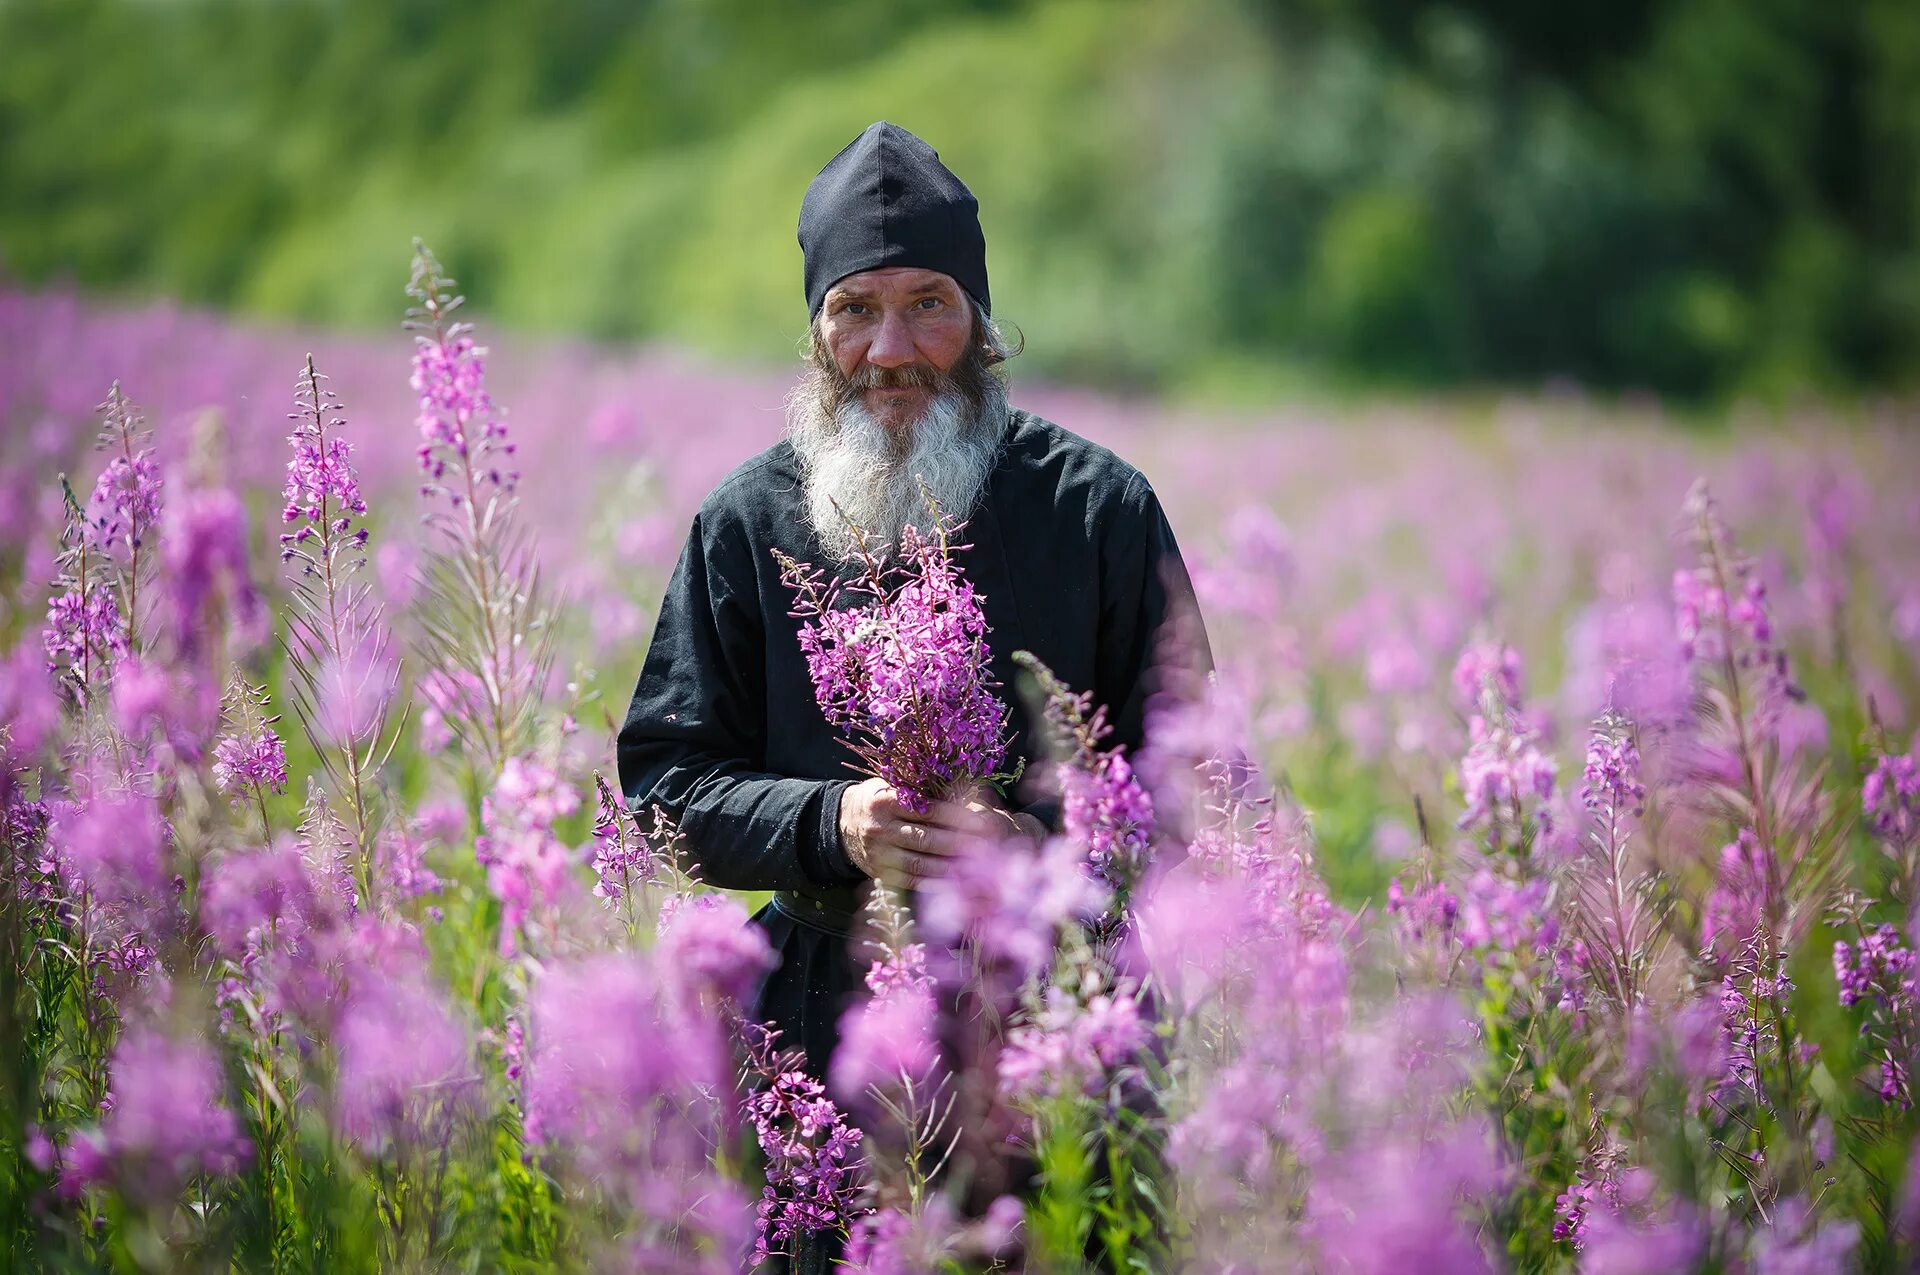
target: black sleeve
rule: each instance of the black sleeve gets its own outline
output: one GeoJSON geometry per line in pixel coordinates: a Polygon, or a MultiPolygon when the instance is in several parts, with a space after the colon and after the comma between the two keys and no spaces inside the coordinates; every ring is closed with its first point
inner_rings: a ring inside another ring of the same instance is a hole
{"type": "Polygon", "coordinates": [[[1189,574],[1158,498],[1142,474],[1132,475],[1108,521],[1102,550],[1101,627],[1095,690],[1097,701],[1107,705],[1112,732],[1107,744],[1123,744],[1131,756],[1141,747],[1147,701],[1157,686],[1155,669],[1168,641],[1178,644],[1177,660],[1187,669],[1203,673],[1212,669],[1211,654],[1189,574]]]}
{"type": "Polygon", "coordinates": [[[617,747],[620,786],[631,810],[658,805],[675,820],[704,882],[725,889],[767,890],[854,883],[865,878],[846,858],[838,830],[839,797],[851,781],[802,779],[764,772],[765,627],[745,536],[716,535],[711,510],[697,516],[666,591],[617,747]]]}

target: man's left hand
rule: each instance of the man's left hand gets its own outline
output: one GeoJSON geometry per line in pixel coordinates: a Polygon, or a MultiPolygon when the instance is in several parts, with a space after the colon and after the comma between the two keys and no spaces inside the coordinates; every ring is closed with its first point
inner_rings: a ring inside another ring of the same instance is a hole
{"type": "Polygon", "coordinates": [[[1048,835],[1045,827],[1034,815],[1008,810],[993,789],[985,785],[977,785],[957,793],[951,799],[931,801],[927,814],[918,817],[919,821],[951,828],[957,831],[994,840],[1019,838],[1039,843],[1048,835]]]}

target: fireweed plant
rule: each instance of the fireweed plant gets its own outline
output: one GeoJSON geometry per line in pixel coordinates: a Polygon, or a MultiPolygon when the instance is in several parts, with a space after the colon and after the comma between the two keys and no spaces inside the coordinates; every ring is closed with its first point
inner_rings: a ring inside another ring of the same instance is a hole
{"type": "MultiPolygon", "coordinates": [[[[1581,482],[1476,489],[1449,448],[1419,452],[1432,483],[1357,471],[1337,517],[1319,524],[1279,486],[1257,487],[1192,564],[1222,672],[1162,686],[1139,750],[1109,749],[1100,705],[1032,666],[1063,804],[1045,844],[982,847],[910,897],[874,893],[866,981],[823,1086],[746,1010],[774,958],[740,904],[701,885],[669,821],[597,779],[587,672],[549,673],[574,618],[552,605],[535,542],[549,418],[612,446],[637,441],[632,410],[583,401],[581,365],[558,360],[510,435],[452,283],[424,247],[414,261],[413,381],[374,375],[392,351],[323,360],[359,400],[350,411],[302,349],[185,316],[142,320],[0,291],[0,571],[0,1243],[27,1270],[736,1270],[844,1233],[850,1271],[1899,1271],[1920,1260],[1914,1071],[1919,1044],[1920,768],[1909,705],[1920,701],[1920,540],[1873,484],[1905,455],[1889,431],[1882,466],[1745,441],[1727,475],[1678,499],[1649,476],[1710,466],[1671,440],[1552,436],[1581,457],[1581,482]],[[1409,573],[1361,547],[1413,522],[1430,497],[1455,522],[1409,573]],[[1518,584],[1492,573],[1508,506],[1541,570],[1518,584]],[[292,429],[239,429],[256,401],[288,402],[292,429]],[[1742,528],[1762,550],[1745,553],[1724,509],[1799,509],[1742,528]],[[414,420],[418,447],[386,455],[379,421],[414,420]],[[174,410],[210,385],[234,421],[174,410]],[[119,384],[66,384],[71,366],[111,368],[119,384]],[[98,453],[68,428],[97,403],[98,453]],[[1679,543],[1632,539],[1671,511],[1679,543]]],[[[986,672],[984,620],[943,516],[931,534],[858,557],[844,580],[788,563],[822,707],[874,773],[918,799],[957,795],[1004,769],[1005,710],[986,672]]],[[[602,658],[631,659],[637,600],[672,563],[674,511],[646,507],[610,533],[618,562],[560,564],[602,658]]],[[[649,489],[669,503],[747,437],[648,446],[649,489]]],[[[1351,441],[1302,428],[1245,473],[1338,472],[1351,441]]],[[[1230,486],[1197,447],[1167,474],[1210,503],[1230,486]]],[[[1526,430],[1505,434],[1526,475],[1546,473],[1526,430]]]]}

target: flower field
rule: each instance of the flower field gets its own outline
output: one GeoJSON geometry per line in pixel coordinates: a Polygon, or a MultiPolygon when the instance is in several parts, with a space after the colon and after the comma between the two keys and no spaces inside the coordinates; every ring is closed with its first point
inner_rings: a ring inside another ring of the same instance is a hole
{"type": "MultiPolygon", "coordinates": [[[[1014,382],[1014,402],[1115,449],[1150,477],[1183,543],[1219,668],[1212,679],[1170,677],[1138,757],[1104,749],[1098,708],[1034,669],[1060,749],[1061,831],[1042,846],[984,846],[913,901],[876,894],[867,987],[823,1085],[746,1013],[771,957],[741,898],[705,889],[660,812],[627,808],[612,770],[612,741],[692,510],[724,472],[778,438],[788,373],[474,332],[442,267],[421,249],[388,335],[248,329],[205,314],[0,291],[0,1217],[6,1249],[30,1270],[734,1270],[834,1242],[856,1271],[1797,1272],[1910,1269],[1920,1258],[1920,1166],[1913,1149],[1920,834],[1920,438],[1904,405],[1749,414],[1688,428],[1648,406],[1598,406],[1571,394],[1455,406],[1199,412],[1014,382]]],[[[921,543],[899,592],[875,571],[867,624],[842,626],[801,563],[786,567],[815,619],[808,660],[869,767],[903,786],[991,752],[992,690],[968,681],[966,714],[928,714],[911,755],[893,732],[861,734],[861,689],[909,663],[908,605],[949,619],[942,659],[976,650],[969,590],[921,543]]]]}

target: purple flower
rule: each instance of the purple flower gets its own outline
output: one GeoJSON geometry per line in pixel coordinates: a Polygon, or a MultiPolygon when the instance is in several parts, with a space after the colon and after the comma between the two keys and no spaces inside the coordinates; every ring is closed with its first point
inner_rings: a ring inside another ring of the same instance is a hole
{"type": "Polygon", "coordinates": [[[384,829],[380,838],[377,859],[381,898],[389,903],[397,903],[435,893],[442,889],[444,882],[425,862],[429,841],[421,827],[400,825],[384,829]]]}
{"type": "Polygon", "coordinates": [[[1861,1236],[1858,1223],[1850,1219],[1823,1222],[1815,1207],[1797,1196],[1778,1203],[1767,1226],[1754,1231],[1749,1270],[1755,1275],[1821,1275],[1853,1268],[1855,1252],[1861,1236]]]}
{"type": "Polygon", "coordinates": [[[1776,899],[1771,851],[1760,844],[1751,829],[1741,829],[1735,841],[1722,848],[1715,885],[1704,904],[1702,922],[1702,947],[1723,962],[1731,960],[1758,937],[1772,936],[1781,900],[1776,899]]]}
{"type": "Polygon", "coordinates": [[[835,1093],[852,1103],[861,1103],[871,1088],[886,1092],[909,1082],[919,1083],[929,1076],[937,1062],[936,1007],[929,979],[926,985],[904,984],[848,1009],[841,1019],[839,1040],[828,1073],[835,1093]]]}
{"type": "Polygon", "coordinates": [[[1609,714],[1597,722],[1591,734],[1579,797],[1585,807],[1596,814],[1608,811],[1630,813],[1637,817],[1645,812],[1646,789],[1640,781],[1641,758],[1625,718],[1609,714]]]}
{"type": "Polygon", "coordinates": [[[678,986],[694,997],[747,1004],[759,981],[777,961],[761,930],[750,924],[745,910],[733,900],[716,895],[701,895],[689,899],[671,898],[661,912],[654,958],[663,969],[672,972],[678,986]]]}
{"type": "Polygon", "coordinates": [[[729,1091],[732,1065],[719,1019],[703,1012],[686,1012],[647,958],[636,954],[610,954],[543,970],[530,993],[524,1082],[526,1134],[529,1142],[569,1154],[588,1172],[636,1202],[658,1173],[704,1177],[712,1138],[719,1136],[724,1117],[711,1095],[729,1091]]]}
{"type": "Polygon", "coordinates": [[[998,1270],[1002,1264],[994,1260],[1010,1257],[1017,1247],[1017,1236],[1024,1223],[1024,1209],[1013,1196],[999,1196],[988,1206],[985,1216],[969,1223],[960,1219],[945,1196],[935,1196],[925,1201],[917,1213],[887,1207],[861,1217],[853,1228],[844,1254],[845,1268],[853,1275],[922,1275],[930,1271],[949,1269],[970,1259],[998,1270]]]}
{"type": "Polygon", "coordinates": [[[124,550],[129,554],[143,547],[160,517],[162,483],[158,463],[149,449],[132,457],[118,456],[110,461],[99,476],[88,502],[88,524],[95,543],[104,551],[124,550]]]}
{"type": "Polygon", "coordinates": [[[269,617],[248,571],[248,528],[245,507],[237,495],[224,487],[188,490],[168,511],[168,521],[161,547],[163,568],[160,579],[169,609],[169,633],[182,655],[192,661],[210,647],[220,647],[218,633],[225,632],[244,645],[253,645],[266,636],[269,617]]]}
{"type": "Polygon", "coordinates": [[[1881,755],[1862,784],[1862,806],[1877,836],[1896,847],[1911,846],[1920,841],[1920,757],[1910,753],[1896,756],[1881,755]]]}
{"type": "Polygon", "coordinates": [[[296,844],[284,840],[272,847],[231,852],[211,862],[201,878],[199,911],[201,923],[223,954],[237,960],[259,942],[262,930],[270,930],[281,943],[293,940],[316,913],[318,902],[306,864],[296,844]]]}
{"type": "Polygon", "coordinates": [[[1841,1005],[1851,1007],[1866,998],[1872,1005],[1877,998],[1882,1008],[1902,1013],[1911,1009],[1914,995],[1914,953],[1902,941],[1898,930],[1893,925],[1883,925],[1863,936],[1856,946],[1840,940],[1835,943],[1834,964],[1841,1005]]]}
{"type": "Polygon", "coordinates": [[[417,331],[410,383],[418,397],[419,463],[428,481],[425,491],[444,490],[455,507],[484,501],[488,492],[511,494],[520,474],[513,466],[515,446],[507,440],[507,429],[485,386],[485,348],[475,343],[472,325],[453,319],[464,299],[451,294],[452,280],[445,278],[432,254],[416,241],[415,270],[407,292],[420,304],[410,313],[409,326],[417,331]],[[451,469],[457,486],[441,488],[451,469]]]}
{"type": "Polygon", "coordinates": [[[345,436],[331,431],[346,424],[344,419],[331,414],[341,409],[334,394],[318,385],[325,378],[314,370],[310,355],[300,389],[299,410],[288,415],[296,424],[288,439],[293,454],[287,465],[282,518],[288,524],[304,521],[307,525],[281,536],[284,558],[292,559],[295,547],[318,535],[324,539],[347,536],[356,548],[365,546],[367,530],[352,530],[352,515],[366,516],[368,510],[350,459],[352,448],[345,436]]]}
{"type": "Polygon", "coordinates": [[[1487,1198],[1494,1181],[1491,1147],[1475,1139],[1457,1136],[1449,1147],[1413,1143],[1388,1135],[1334,1162],[1319,1178],[1309,1199],[1309,1224],[1323,1268],[1363,1275],[1393,1275],[1414,1269],[1438,1275],[1490,1275],[1495,1270],[1467,1215],[1475,1198],[1487,1198]]]}
{"type": "Polygon", "coordinates": [[[1883,925],[1864,934],[1856,944],[1836,940],[1833,958],[1840,1004],[1849,1008],[1864,1004],[1868,1012],[1861,1030],[1879,1060],[1881,1076],[1878,1092],[1882,1100],[1905,1108],[1912,1104],[1907,1062],[1912,1053],[1916,1018],[1920,1016],[1920,986],[1916,980],[1916,955],[1893,925],[1883,925]]]}
{"type": "Polygon", "coordinates": [[[1050,961],[1060,925],[1099,914],[1104,894],[1083,869],[1081,851],[1057,837],[1035,852],[1011,843],[1005,847],[983,847],[956,857],[949,875],[926,881],[920,889],[921,921],[927,937],[951,950],[965,940],[987,968],[1005,969],[1014,987],[1050,961]]]}
{"type": "Polygon", "coordinates": [[[1534,733],[1514,718],[1493,725],[1477,713],[1470,721],[1471,744],[1460,765],[1460,783],[1467,806],[1457,822],[1462,829],[1485,825],[1498,832],[1510,818],[1531,815],[1544,825],[1549,822],[1549,810],[1542,804],[1552,797],[1557,766],[1552,758],[1538,750],[1534,733]]]}
{"type": "Polygon", "coordinates": [[[1733,677],[1737,684],[1720,688],[1724,694],[1739,696],[1749,705],[1753,727],[1765,736],[1774,736],[1786,703],[1805,699],[1805,694],[1790,678],[1785,651],[1778,645],[1768,607],[1767,590],[1752,561],[1735,556],[1711,495],[1703,481],[1696,481],[1686,500],[1686,513],[1693,520],[1700,558],[1697,566],[1676,571],[1673,582],[1677,629],[1683,656],[1704,671],[1733,677]]]}
{"type": "Polygon", "coordinates": [[[1154,818],[1152,802],[1122,752],[1100,753],[1087,770],[1072,766],[1066,770],[1061,818],[1063,834],[1077,845],[1084,847],[1095,875],[1112,888],[1119,889],[1134,880],[1145,865],[1150,850],[1154,818]]]}
{"type": "Polygon", "coordinates": [[[1483,689],[1489,686],[1504,705],[1512,709],[1520,705],[1522,689],[1522,665],[1519,653],[1507,644],[1489,641],[1477,641],[1463,648],[1452,672],[1452,683],[1457,699],[1471,711],[1479,712],[1483,689]]]}
{"type": "Polygon", "coordinates": [[[257,733],[249,737],[226,735],[215,746],[212,774],[216,785],[221,791],[243,796],[239,790],[248,787],[279,793],[284,792],[288,779],[285,749],[278,735],[269,727],[262,726],[257,733]]]}
{"type": "Polygon", "coordinates": [[[1389,915],[1396,917],[1404,940],[1416,944],[1434,940],[1451,938],[1460,912],[1460,900],[1444,882],[1438,880],[1416,884],[1411,891],[1406,891],[1397,877],[1389,883],[1387,907],[1389,915]]]}
{"type": "Polygon", "coordinates": [[[1518,882],[1482,867],[1467,880],[1462,891],[1457,932],[1464,945],[1493,959],[1525,955],[1548,959],[1558,936],[1558,924],[1547,907],[1549,881],[1543,877],[1518,882]]]}
{"type": "Polygon", "coordinates": [[[554,822],[577,811],[580,795],[548,766],[532,757],[509,757],[491,793],[482,801],[482,833],[475,841],[475,855],[487,870],[488,889],[503,905],[499,937],[501,955],[510,956],[517,950],[519,935],[530,914],[554,909],[577,884],[572,874],[577,854],[554,833],[554,822]]]}
{"type": "Polygon", "coordinates": [[[70,671],[83,684],[92,685],[109,673],[113,665],[129,653],[128,638],[115,593],[98,581],[86,588],[72,587],[50,599],[42,636],[47,655],[48,672],[70,671]]]}
{"type": "Polygon", "coordinates": [[[802,1235],[846,1230],[863,1210],[857,1153],[862,1137],[861,1131],[849,1124],[820,1083],[800,1070],[784,1070],[768,1077],[764,1088],[748,1097],[746,1110],[766,1159],[766,1183],[757,1213],[758,1229],[752,1261],[757,1265],[774,1253],[787,1252],[802,1235]]]}
{"type": "Polygon", "coordinates": [[[399,971],[399,977],[357,977],[333,1031],[338,1062],[336,1113],[344,1134],[376,1150],[394,1139],[438,1139],[448,1136],[447,1124],[477,1098],[479,1079],[470,1058],[467,1037],[440,994],[430,986],[424,968],[399,971]]]}
{"type": "Polygon", "coordinates": [[[140,793],[121,793],[88,801],[62,810],[55,818],[47,837],[65,872],[98,903],[123,909],[136,918],[155,913],[171,898],[171,873],[167,860],[170,833],[153,798],[140,793]]]}
{"type": "Polygon", "coordinates": [[[895,569],[885,572],[872,557],[864,558],[865,577],[852,586],[824,582],[817,572],[780,554],[782,579],[799,597],[794,615],[807,619],[798,634],[818,703],[828,722],[845,733],[867,769],[894,787],[909,810],[925,811],[928,801],[993,774],[1005,759],[1007,710],[988,671],[987,625],[977,595],[952,562],[948,547],[961,528],[942,520],[937,535],[923,536],[911,526],[904,532],[895,569]],[[865,606],[841,607],[842,598],[855,591],[871,599],[865,606]]]}
{"type": "Polygon", "coordinates": [[[1124,984],[1112,992],[1099,993],[1081,1003],[1060,987],[1048,987],[1043,1008],[1034,1018],[1012,1029],[999,1061],[999,1078],[1002,1091],[1012,1097],[1028,1099],[1094,1090],[1108,1072],[1133,1058],[1148,1042],[1148,1029],[1140,1016],[1132,987],[1124,984]]]}
{"type": "Polygon", "coordinates": [[[0,767],[22,766],[34,762],[58,729],[60,718],[59,705],[47,677],[45,663],[34,650],[29,640],[22,638],[0,662],[0,767]]]}
{"type": "Polygon", "coordinates": [[[633,886],[651,881],[655,865],[655,851],[629,817],[621,793],[600,779],[600,799],[593,830],[594,856],[592,865],[597,878],[593,895],[617,906],[633,886]]]}
{"type": "Polygon", "coordinates": [[[1664,1275],[1695,1270],[1706,1250],[1707,1235],[1697,1221],[1684,1214],[1674,1219],[1641,1223],[1607,1212],[1590,1214],[1580,1267],[1581,1275],[1664,1275]]]}
{"type": "Polygon", "coordinates": [[[1553,1238],[1569,1243],[1576,1251],[1585,1247],[1593,1216],[1604,1213],[1617,1217],[1624,1212],[1621,1181],[1616,1174],[1617,1158],[1597,1155],[1591,1163],[1581,1168],[1566,1190],[1556,1197],[1553,1238]]]}
{"type": "Polygon", "coordinates": [[[160,518],[162,478],[150,442],[151,435],[141,428],[142,420],[114,382],[108,400],[98,408],[105,418],[99,444],[103,449],[117,451],[97,479],[88,502],[86,518],[91,541],[104,552],[132,566],[160,518]]]}
{"type": "Polygon", "coordinates": [[[234,1114],[225,1106],[225,1080],[216,1055],[203,1041],[173,1039],[150,1027],[129,1027],[114,1050],[109,1066],[114,1102],[96,1132],[78,1137],[67,1147],[65,1189],[73,1190],[107,1180],[131,1198],[153,1207],[172,1201],[189,1178],[202,1174],[227,1175],[240,1171],[252,1151],[234,1114]]]}

